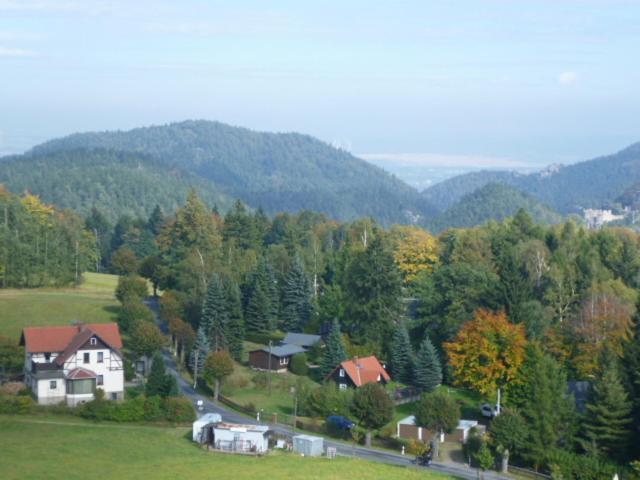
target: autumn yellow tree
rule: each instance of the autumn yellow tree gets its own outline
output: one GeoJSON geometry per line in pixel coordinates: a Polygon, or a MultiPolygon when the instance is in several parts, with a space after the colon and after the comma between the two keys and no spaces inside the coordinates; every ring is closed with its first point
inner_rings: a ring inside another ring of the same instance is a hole
{"type": "Polygon", "coordinates": [[[495,312],[481,309],[475,312],[474,319],[464,325],[452,342],[444,343],[444,347],[455,376],[457,384],[466,386],[484,395],[491,395],[507,383],[515,379],[524,359],[526,340],[523,326],[511,324],[503,311],[495,312]]]}
{"type": "Polygon", "coordinates": [[[392,235],[396,238],[397,244],[394,254],[394,259],[406,283],[410,283],[422,272],[431,272],[438,260],[438,244],[436,239],[424,230],[418,227],[406,226],[398,226],[393,229],[392,235]]]}

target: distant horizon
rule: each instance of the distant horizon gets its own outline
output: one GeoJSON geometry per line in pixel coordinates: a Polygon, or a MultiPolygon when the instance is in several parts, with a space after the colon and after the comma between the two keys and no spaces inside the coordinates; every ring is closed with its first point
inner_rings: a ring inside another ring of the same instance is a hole
{"type": "Polygon", "coordinates": [[[568,164],[613,152],[640,139],[640,89],[640,65],[632,60],[640,47],[640,2],[621,0],[583,0],[579,2],[486,0],[480,9],[475,1],[443,2],[410,0],[380,4],[358,0],[317,4],[289,0],[221,2],[149,0],[0,0],[0,101],[3,113],[0,119],[0,154],[18,153],[46,140],[78,131],[125,129],[184,118],[210,118],[263,131],[302,131],[333,144],[348,145],[349,151],[382,154],[386,152],[444,156],[453,161],[465,156],[499,164],[506,159],[528,165],[568,164]]]}

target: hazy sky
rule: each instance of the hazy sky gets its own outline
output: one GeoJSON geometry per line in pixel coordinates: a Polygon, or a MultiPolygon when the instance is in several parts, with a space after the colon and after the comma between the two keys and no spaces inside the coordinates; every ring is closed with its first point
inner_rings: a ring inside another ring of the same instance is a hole
{"type": "Polygon", "coordinates": [[[482,164],[516,165],[574,161],[612,152],[640,139],[640,1],[575,0],[379,1],[181,1],[0,0],[0,153],[21,151],[46,139],[77,131],[134,127],[193,118],[213,119],[261,130],[306,132],[363,154],[413,154],[403,159],[444,162],[470,158],[482,164]]]}

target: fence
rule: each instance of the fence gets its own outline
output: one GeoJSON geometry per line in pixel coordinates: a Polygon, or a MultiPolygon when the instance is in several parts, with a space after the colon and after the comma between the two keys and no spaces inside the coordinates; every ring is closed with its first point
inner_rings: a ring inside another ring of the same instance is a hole
{"type": "Polygon", "coordinates": [[[541,479],[550,480],[552,477],[549,475],[544,474],[528,469],[513,466],[509,465],[508,468],[508,472],[516,474],[522,477],[534,479],[541,479]]]}

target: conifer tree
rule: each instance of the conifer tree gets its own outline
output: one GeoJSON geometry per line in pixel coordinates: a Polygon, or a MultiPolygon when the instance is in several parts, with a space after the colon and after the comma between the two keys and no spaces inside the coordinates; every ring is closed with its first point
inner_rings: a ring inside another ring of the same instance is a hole
{"type": "Polygon", "coordinates": [[[203,370],[206,357],[211,351],[209,340],[202,324],[198,329],[196,336],[196,340],[191,353],[190,364],[193,374],[194,384],[194,388],[196,387],[198,380],[202,375],[203,370]]]}
{"type": "Polygon", "coordinates": [[[156,352],[153,357],[149,375],[145,387],[145,395],[149,397],[157,395],[160,396],[165,396],[165,387],[167,384],[167,377],[164,363],[160,354],[156,352]]]}
{"type": "Polygon", "coordinates": [[[595,383],[586,407],[587,413],[584,426],[586,439],[601,453],[621,460],[628,451],[631,440],[631,415],[632,405],[624,389],[614,358],[605,358],[601,374],[595,383]]]}
{"type": "Polygon", "coordinates": [[[413,369],[413,356],[409,336],[405,324],[402,322],[397,325],[391,342],[390,351],[390,372],[393,379],[409,385],[412,381],[413,369]]]}
{"type": "Polygon", "coordinates": [[[321,372],[323,376],[327,375],[338,365],[347,358],[340,330],[340,326],[337,320],[335,318],[325,343],[325,349],[321,364],[321,372]]]}
{"type": "Polygon", "coordinates": [[[285,281],[283,288],[283,309],[282,313],[283,327],[286,331],[300,332],[309,321],[312,312],[311,287],[309,280],[305,272],[301,261],[298,255],[296,255],[285,281]]]}
{"type": "Polygon", "coordinates": [[[275,329],[279,308],[279,298],[277,284],[274,273],[267,260],[263,256],[258,263],[251,277],[250,284],[248,290],[245,314],[245,323],[247,332],[256,333],[266,333],[275,329]]]}
{"type": "Polygon", "coordinates": [[[218,274],[214,274],[209,282],[203,304],[201,324],[209,337],[212,350],[216,351],[227,348],[228,341],[226,329],[228,321],[227,306],[224,286],[218,274]]]}
{"type": "Polygon", "coordinates": [[[242,308],[241,296],[238,284],[228,277],[224,282],[226,297],[227,325],[226,332],[229,351],[232,357],[238,361],[241,359],[243,349],[244,329],[244,324],[242,308]]]}
{"type": "Polygon", "coordinates": [[[442,367],[436,350],[428,336],[425,336],[417,355],[414,370],[414,385],[422,391],[431,392],[442,383],[442,367]]]}

